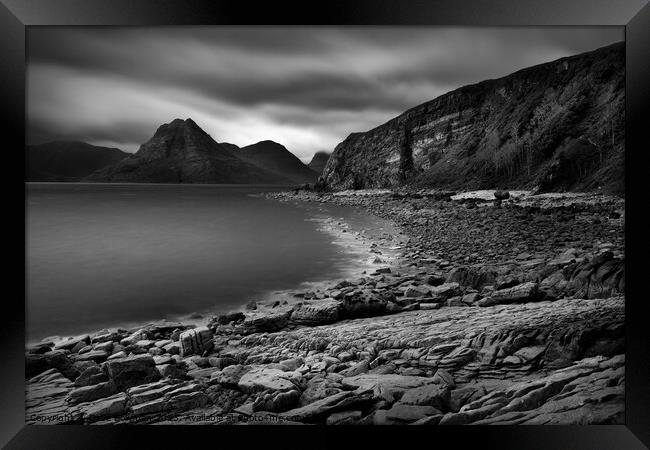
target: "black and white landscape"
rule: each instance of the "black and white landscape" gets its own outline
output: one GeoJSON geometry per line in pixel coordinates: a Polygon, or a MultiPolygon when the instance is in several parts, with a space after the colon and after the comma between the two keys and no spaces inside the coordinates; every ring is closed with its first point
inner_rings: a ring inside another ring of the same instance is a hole
{"type": "Polygon", "coordinates": [[[29,124],[26,152],[27,273],[26,420],[37,424],[422,424],[620,424],[624,421],[625,387],[625,199],[625,53],[622,32],[616,29],[254,28],[30,29],[28,82],[29,124]]]}

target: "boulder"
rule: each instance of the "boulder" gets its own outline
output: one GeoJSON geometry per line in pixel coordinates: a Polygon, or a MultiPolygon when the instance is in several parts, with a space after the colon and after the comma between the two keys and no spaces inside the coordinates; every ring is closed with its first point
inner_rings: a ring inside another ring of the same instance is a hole
{"type": "Polygon", "coordinates": [[[290,321],[297,324],[315,326],[313,325],[328,324],[338,321],[340,302],[330,298],[330,299],[317,300],[301,304],[295,307],[290,317],[290,321]]]}
{"type": "Polygon", "coordinates": [[[157,369],[152,356],[148,354],[142,354],[116,359],[111,359],[105,362],[102,366],[105,373],[118,389],[123,390],[138,385],[155,381],[162,377],[157,369]]]}
{"type": "Polygon", "coordinates": [[[75,380],[75,386],[80,387],[92,385],[108,381],[106,374],[102,371],[100,367],[95,365],[85,369],[75,380]]]}
{"type": "Polygon", "coordinates": [[[538,284],[534,282],[527,282],[510,288],[495,291],[489,296],[477,302],[478,305],[483,307],[501,304],[518,303],[523,303],[538,300],[538,284]]]}
{"type": "Polygon", "coordinates": [[[287,373],[281,370],[262,367],[258,367],[252,369],[244,374],[240,379],[237,386],[243,391],[249,393],[264,391],[279,391],[284,392],[296,389],[296,385],[292,381],[287,373]]]}
{"type": "Polygon", "coordinates": [[[404,422],[413,422],[428,416],[440,414],[440,411],[431,406],[406,404],[399,402],[393,405],[386,413],[386,418],[404,422]]]}
{"type": "Polygon", "coordinates": [[[426,406],[432,406],[441,411],[447,409],[450,399],[451,388],[446,384],[428,384],[417,388],[407,390],[399,401],[404,404],[426,406]]]}
{"type": "Polygon", "coordinates": [[[51,368],[44,355],[38,354],[31,354],[29,353],[25,355],[25,378],[31,378],[51,368]]]}
{"type": "Polygon", "coordinates": [[[85,411],[85,418],[89,421],[94,421],[123,415],[126,411],[126,404],[127,398],[125,393],[119,393],[110,397],[109,397],[96,402],[85,411]]]}
{"type": "Polygon", "coordinates": [[[213,335],[212,330],[207,327],[200,327],[198,328],[192,329],[182,332],[179,338],[180,346],[180,353],[182,357],[194,354],[201,355],[205,352],[210,351],[214,348],[213,335]]]}
{"type": "Polygon", "coordinates": [[[84,402],[88,402],[102,398],[108,397],[117,393],[117,388],[111,381],[107,381],[87,386],[83,386],[70,391],[66,399],[67,402],[71,404],[76,404],[84,402]]]}
{"type": "Polygon", "coordinates": [[[84,346],[90,344],[90,335],[79,335],[81,336],[72,337],[61,341],[55,344],[54,350],[71,350],[79,345],[84,346]]]}
{"type": "Polygon", "coordinates": [[[385,291],[377,293],[370,290],[357,290],[344,295],[341,304],[341,318],[346,319],[364,317],[370,317],[384,314],[385,313],[388,302],[394,300],[394,294],[385,291]]]}
{"type": "Polygon", "coordinates": [[[236,365],[231,365],[227,367],[220,371],[215,371],[211,376],[210,383],[216,383],[229,388],[237,388],[240,380],[245,373],[251,370],[251,366],[238,364],[236,365]]]}
{"type": "Polygon", "coordinates": [[[273,332],[278,331],[286,327],[288,324],[292,311],[281,311],[269,313],[255,313],[247,315],[247,316],[243,323],[244,329],[246,333],[265,332],[273,332]]]}

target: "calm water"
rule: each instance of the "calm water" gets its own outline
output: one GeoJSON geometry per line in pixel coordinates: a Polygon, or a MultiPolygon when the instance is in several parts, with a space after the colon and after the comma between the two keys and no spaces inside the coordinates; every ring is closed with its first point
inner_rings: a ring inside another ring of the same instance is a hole
{"type": "Polygon", "coordinates": [[[275,188],[230,186],[52,184],[30,183],[27,187],[27,340],[92,331],[107,327],[182,316],[194,312],[227,311],[274,290],[291,289],[306,280],[324,280],[341,276],[350,262],[350,256],[332,242],[332,236],[321,232],[308,209],[250,195],[275,188]]]}

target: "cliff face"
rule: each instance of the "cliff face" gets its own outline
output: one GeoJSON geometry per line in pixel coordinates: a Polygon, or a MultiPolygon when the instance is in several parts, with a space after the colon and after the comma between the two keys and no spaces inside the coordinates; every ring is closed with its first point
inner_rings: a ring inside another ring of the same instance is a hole
{"type": "Polygon", "coordinates": [[[598,189],[622,195],[624,186],[624,42],[596,50],[521,70],[506,77],[463,87],[413,108],[384,124],[365,133],[353,133],[336,147],[323,172],[323,180],[334,189],[350,189],[410,185],[457,189],[504,188],[531,188],[540,191],[593,190],[598,189]]]}
{"type": "Polygon", "coordinates": [[[25,177],[27,181],[78,181],[96,170],[115,163],[128,156],[128,154],[116,148],[111,148],[96,146],[87,143],[75,141],[57,141],[36,145],[26,147],[26,170],[25,177]]]}
{"type": "Polygon", "coordinates": [[[133,155],[113,165],[91,174],[85,181],[118,182],[181,183],[257,183],[290,184],[290,180],[242,160],[226,148],[217,143],[194,122],[190,119],[185,120],[177,119],[167,124],[160,126],[153,137],[147,142],[133,155]]]}

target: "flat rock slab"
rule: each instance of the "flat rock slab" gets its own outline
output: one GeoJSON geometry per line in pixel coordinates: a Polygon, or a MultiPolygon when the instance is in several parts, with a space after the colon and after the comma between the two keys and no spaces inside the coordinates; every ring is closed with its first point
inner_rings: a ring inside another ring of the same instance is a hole
{"type": "Polygon", "coordinates": [[[269,390],[274,391],[279,391],[284,392],[297,389],[295,385],[288,377],[288,373],[278,369],[266,368],[255,368],[244,374],[240,379],[237,386],[244,392],[250,393],[269,390]]]}
{"type": "Polygon", "coordinates": [[[117,388],[121,390],[141,384],[153,382],[161,378],[160,373],[156,370],[156,366],[152,356],[148,354],[142,354],[106,361],[103,365],[105,372],[117,388]]]}
{"type": "Polygon", "coordinates": [[[354,388],[361,390],[371,390],[377,386],[388,389],[407,390],[434,383],[434,379],[426,377],[401,375],[397,374],[373,374],[369,373],[351,377],[347,377],[342,380],[343,387],[354,388]]]}

